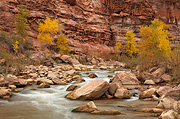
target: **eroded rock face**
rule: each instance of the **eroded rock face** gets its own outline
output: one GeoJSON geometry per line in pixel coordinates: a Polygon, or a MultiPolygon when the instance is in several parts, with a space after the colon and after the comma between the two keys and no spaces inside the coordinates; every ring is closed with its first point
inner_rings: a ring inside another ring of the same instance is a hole
{"type": "MultiPolygon", "coordinates": [[[[21,3],[22,4],[26,4],[32,16],[28,18],[28,22],[30,25],[29,33],[30,37],[29,39],[32,41],[35,46],[40,46],[39,45],[36,39],[38,34],[38,24],[43,21],[47,17],[56,18],[65,25],[63,31],[67,37],[69,45],[73,48],[75,52],[79,52],[91,54],[98,54],[103,55],[107,53],[113,52],[112,46],[115,44],[115,39],[121,35],[126,33],[127,29],[132,30],[136,35],[136,41],[140,40],[138,35],[141,25],[149,25],[151,20],[158,18],[170,24],[170,35],[174,36],[175,40],[180,38],[179,32],[180,30],[179,26],[180,16],[179,14],[180,10],[180,3],[172,3],[162,0],[132,0],[134,1],[126,0],[64,0],[25,0],[4,0],[0,2],[0,11],[1,9],[0,24],[2,30],[7,31],[15,31],[14,22],[14,14],[18,12],[17,6],[21,3]]],[[[125,39],[122,41],[125,42],[125,39]]]]}
{"type": "Polygon", "coordinates": [[[109,86],[108,82],[102,79],[98,79],[94,80],[84,85],[70,93],[66,96],[66,98],[73,99],[80,99],[84,100],[89,99],[97,99],[99,98],[108,90],[109,86]]]}

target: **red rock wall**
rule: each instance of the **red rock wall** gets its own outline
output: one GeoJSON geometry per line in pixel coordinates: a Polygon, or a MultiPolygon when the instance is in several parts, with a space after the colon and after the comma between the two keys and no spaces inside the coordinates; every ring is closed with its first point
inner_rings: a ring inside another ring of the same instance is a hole
{"type": "Polygon", "coordinates": [[[140,26],[145,25],[149,25],[151,20],[158,18],[170,24],[171,28],[170,30],[171,34],[176,40],[180,39],[180,27],[179,29],[180,21],[180,7],[179,3],[169,3],[162,0],[76,0],[76,5],[72,6],[64,0],[0,0],[0,26],[3,30],[8,31],[15,31],[14,22],[14,15],[18,12],[17,8],[21,2],[21,4],[27,4],[29,11],[30,9],[31,17],[27,19],[30,26],[29,30],[30,38],[36,46],[38,44],[36,39],[38,32],[38,24],[43,21],[47,17],[56,18],[64,24],[64,32],[67,36],[68,41],[70,45],[75,51],[80,52],[86,53],[97,54],[102,55],[113,51],[112,47],[115,43],[115,39],[119,38],[119,35],[124,35],[127,30],[132,30],[137,35],[136,39],[139,40],[139,36],[138,35],[140,26]]]}

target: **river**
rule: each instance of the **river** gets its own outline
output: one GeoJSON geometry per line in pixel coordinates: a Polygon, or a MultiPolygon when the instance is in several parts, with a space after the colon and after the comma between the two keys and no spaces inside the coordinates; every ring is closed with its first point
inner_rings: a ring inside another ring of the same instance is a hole
{"type": "MultiPolygon", "coordinates": [[[[13,95],[10,99],[6,100],[0,100],[0,119],[157,119],[157,117],[151,117],[145,116],[145,113],[139,112],[129,111],[127,107],[118,107],[118,105],[123,105],[121,104],[129,105],[133,104],[137,105],[141,105],[141,107],[155,107],[157,104],[157,102],[151,101],[142,101],[137,98],[139,97],[131,97],[131,99],[123,99],[101,100],[96,100],[94,101],[98,109],[118,110],[122,112],[122,114],[120,115],[94,115],[86,113],[72,113],[71,110],[88,102],[89,101],[70,100],[63,97],[69,92],[65,90],[69,87],[73,82],[66,85],[51,85],[51,88],[42,88],[44,89],[37,88],[37,85],[34,85],[23,88],[19,88],[20,92],[18,93],[13,93],[13,95]]],[[[81,76],[87,81],[79,84],[77,85],[81,85],[90,81],[95,80],[87,76],[92,72],[97,74],[98,75],[98,79],[103,79],[109,82],[110,77],[109,79],[108,75],[116,75],[114,74],[118,72],[117,71],[113,73],[108,73],[108,70],[93,69],[90,71],[80,71],[81,76]]]]}

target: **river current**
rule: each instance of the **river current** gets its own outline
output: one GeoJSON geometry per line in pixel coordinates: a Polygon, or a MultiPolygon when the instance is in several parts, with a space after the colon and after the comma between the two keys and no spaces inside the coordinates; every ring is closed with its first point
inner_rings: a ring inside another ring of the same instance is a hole
{"type": "MultiPolygon", "coordinates": [[[[37,85],[34,85],[23,88],[19,88],[20,92],[18,93],[13,93],[13,95],[10,99],[6,100],[0,100],[0,119],[157,119],[157,117],[151,117],[145,116],[145,113],[139,112],[129,111],[127,107],[118,107],[118,105],[129,105],[133,104],[140,105],[143,107],[154,107],[157,103],[158,102],[148,101],[141,101],[136,97],[132,97],[129,99],[124,99],[100,100],[96,100],[94,101],[98,109],[117,110],[121,111],[123,113],[120,115],[94,115],[87,113],[72,113],[71,110],[80,106],[88,102],[89,101],[70,100],[63,97],[70,92],[66,91],[67,87],[74,83],[73,82],[66,85],[53,85],[52,84],[50,88],[42,88],[44,89],[37,88],[37,85]]],[[[109,79],[108,75],[114,75],[119,71],[117,71],[113,73],[108,73],[108,70],[93,69],[90,71],[81,71],[79,72],[81,75],[84,80],[85,78],[85,82],[76,85],[81,85],[95,79],[103,79],[109,82],[110,77],[109,79]],[[97,74],[99,78],[95,78],[93,79],[88,77],[88,75],[93,72],[97,74]]],[[[130,70],[125,70],[128,71],[130,70]]]]}

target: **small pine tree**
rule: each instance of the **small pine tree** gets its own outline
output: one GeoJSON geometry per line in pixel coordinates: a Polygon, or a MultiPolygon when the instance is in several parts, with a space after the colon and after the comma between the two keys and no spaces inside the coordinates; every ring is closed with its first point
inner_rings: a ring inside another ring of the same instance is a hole
{"type": "Polygon", "coordinates": [[[49,45],[51,45],[54,40],[53,36],[56,34],[57,34],[58,30],[58,20],[56,19],[52,20],[48,17],[47,17],[44,22],[45,23],[39,23],[39,29],[38,27],[39,34],[37,38],[40,43],[46,46],[49,45]]]}
{"type": "Polygon", "coordinates": [[[18,7],[19,13],[16,15],[15,16],[16,25],[15,23],[16,26],[17,34],[21,36],[23,38],[24,38],[28,35],[27,30],[27,28],[30,26],[25,22],[27,22],[27,18],[30,16],[30,12],[28,11],[27,6],[20,5],[19,9],[18,7]]]}
{"type": "Polygon", "coordinates": [[[126,51],[128,56],[131,57],[132,57],[134,52],[135,54],[137,50],[136,49],[136,43],[134,39],[135,35],[133,32],[128,30],[126,34],[127,41],[126,44],[126,51]]]}

